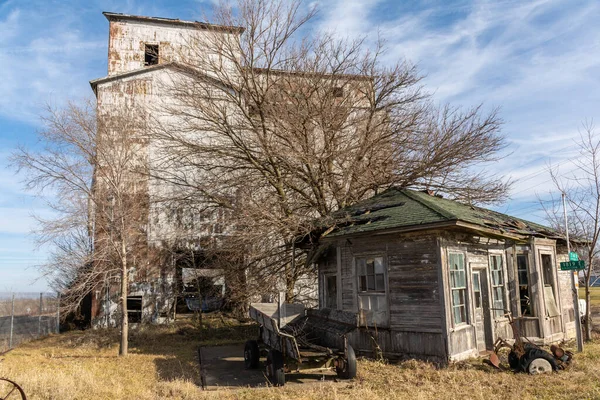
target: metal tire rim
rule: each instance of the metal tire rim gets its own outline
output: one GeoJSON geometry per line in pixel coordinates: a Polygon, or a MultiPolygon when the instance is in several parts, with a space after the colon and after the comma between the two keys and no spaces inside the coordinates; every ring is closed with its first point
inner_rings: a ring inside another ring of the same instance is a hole
{"type": "Polygon", "coordinates": [[[533,375],[540,374],[548,373],[552,371],[552,367],[549,361],[543,358],[537,358],[533,360],[532,360],[528,368],[528,372],[533,375]]]}

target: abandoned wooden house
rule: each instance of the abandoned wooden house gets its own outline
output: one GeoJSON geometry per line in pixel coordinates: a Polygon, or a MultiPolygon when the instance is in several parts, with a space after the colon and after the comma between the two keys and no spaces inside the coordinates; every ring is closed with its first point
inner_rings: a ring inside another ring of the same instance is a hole
{"type": "Polygon", "coordinates": [[[413,356],[445,361],[465,359],[490,349],[497,338],[511,339],[513,335],[506,315],[509,311],[516,318],[521,335],[536,343],[551,343],[575,337],[575,326],[573,300],[569,272],[558,269],[559,262],[567,260],[565,239],[556,231],[543,226],[479,207],[471,206],[423,192],[392,188],[369,199],[335,213],[328,224],[314,234],[319,243],[313,248],[313,260],[319,266],[319,307],[358,313],[359,327],[348,335],[349,342],[357,351],[371,353],[374,348],[374,337],[384,355],[390,357],[413,356]]]}

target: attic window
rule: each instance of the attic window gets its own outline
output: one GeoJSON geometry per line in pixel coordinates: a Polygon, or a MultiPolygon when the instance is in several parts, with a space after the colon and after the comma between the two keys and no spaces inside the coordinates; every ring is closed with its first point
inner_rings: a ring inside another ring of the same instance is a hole
{"type": "Polygon", "coordinates": [[[157,44],[145,44],[145,60],[144,65],[146,66],[157,65],[159,60],[159,45],[157,44]]]}
{"type": "Polygon", "coordinates": [[[343,97],[344,93],[344,91],[342,87],[334,87],[332,93],[333,97],[340,98],[338,97],[343,97]]]}

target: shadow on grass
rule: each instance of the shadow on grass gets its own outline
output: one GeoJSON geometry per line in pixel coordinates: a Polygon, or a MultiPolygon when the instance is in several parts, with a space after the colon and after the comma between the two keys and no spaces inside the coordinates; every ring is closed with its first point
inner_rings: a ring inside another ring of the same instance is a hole
{"type": "Polygon", "coordinates": [[[157,356],[154,361],[159,379],[167,381],[180,380],[193,381],[196,385],[201,386],[200,369],[197,349],[201,346],[215,346],[242,343],[251,338],[256,338],[258,334],[258,326],[231,322],[223,323],[223,316],[218,319],[206,317],[201,328],[188,319],[181,320],[170,326],[144,326],[132,330],[130,336],[130,348],[132,353],[157,356]]]}

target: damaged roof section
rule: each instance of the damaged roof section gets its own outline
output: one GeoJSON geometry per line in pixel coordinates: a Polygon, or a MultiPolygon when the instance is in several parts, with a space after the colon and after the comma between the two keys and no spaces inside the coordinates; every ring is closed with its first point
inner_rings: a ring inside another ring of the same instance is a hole
{"type": "Polygon", "coordinates": [[[419,227],[424,228],[430,225],[436,225],[445,223],[462,222],[494,230],[509,235],[538,236],[553,238],[564,238],[560,232],[545,226],[480,207],[472,206],[423,192],[396,188],[391,188],[382,193],[332,214],[330,218],[323,220],[321,237],[332,237],[399,228],[419,227]]]}

